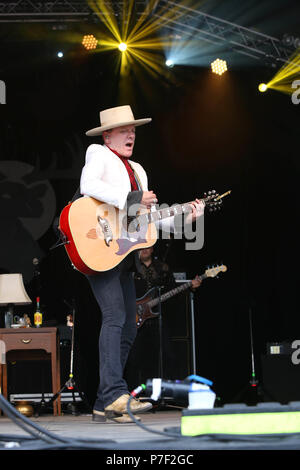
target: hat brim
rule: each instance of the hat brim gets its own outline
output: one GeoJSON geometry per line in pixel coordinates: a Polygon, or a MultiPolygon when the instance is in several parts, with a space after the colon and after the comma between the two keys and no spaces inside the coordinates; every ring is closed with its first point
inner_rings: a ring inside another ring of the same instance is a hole
{"type": "Polygon", "coordinates": [[[145,119],[132,120],[134,121],[121,122],[114,124],[94,128],[86,132],[87,137],[88,136],[94,136],[101,135],[105,130],[109,130],[115,128],[128,125],[140,126],[148,123],[152,121],[152,118],[143,118],[145,119]]]}

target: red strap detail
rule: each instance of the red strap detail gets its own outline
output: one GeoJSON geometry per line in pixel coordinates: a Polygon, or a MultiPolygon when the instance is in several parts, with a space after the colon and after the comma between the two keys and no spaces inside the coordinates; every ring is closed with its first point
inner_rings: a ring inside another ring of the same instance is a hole
{"type": "Polygon", "coordinates": [[[131,186],[131,190],[133,191],[137,191],[138,189],[137,183],[134,174],[134,172],[131,166],[128,161],[128,159],[120,155],[119,153],[112,149],[109,149],[113,152],[120,158],[124,165],[128,173],[130,180],[131,186]]]}

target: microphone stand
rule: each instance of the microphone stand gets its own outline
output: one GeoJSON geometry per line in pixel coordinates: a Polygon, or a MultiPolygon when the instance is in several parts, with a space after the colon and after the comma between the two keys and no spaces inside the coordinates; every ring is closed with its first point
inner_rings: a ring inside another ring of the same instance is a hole
{"type": "Polygon", "coordinates": [[[255,364],[254,345],[253,336],[252,313],[252,309],[250,304],[248,308],[249,324],[250,344],[251,366],[251,375],[250,379],[248,383],[234,398],[230,403],[239,403],[240,400],[243,399],[251,405],[256,405],[259,401],[262,396],[263,400],[267,396],[271,398],[271,400],[276,401],[268,394],[266,392],[256,377],[255,364]]]}
{"type": "MultiPolygon", "coordinates": [[[[163,286],[158,286],[158,309],[159,335],[159,374],[158,376],[162,378],[164,377],[164,370],[163,351],[163,331],[162,316],[162,312],[161,303],[162,305],[161,298],[161,289],[165,287],[163,286]]],[[[166,403],[164,399],[161,399],[161,401],[160,406],[164,407],[166,403]]]]}
{"type": "Polygon", "coordinates": [[[197,374],[196,369],[197,369],[196,364],[196,358],[195,339],[195,326],[194,307],[194,294],[195,293],[190,290],[190,309],[191,325],[192,353],[192,373],[196,375],[197,374]]]}
{"type": "MultiPolygon", "coordinates": [[[[191,340],[192,356],[192,372],[190,373],[197,375],[197,371],[196,352],[196,343],[195,322],[195,316],[194,303],[194,299],[195,295],[193,291],[190,290],[189,296],[190,304],[190,320],[191,324],[190,331],[191,340]]],[[[176,280],[177,283],[182,283],[184,284],[192,281],[185,279],[183,280],[176,280]]]]}
{"type": "Polygon", "coordinates": [[[74,378],[73,370],[74,354],[74,340],[75,314],[76,310],[74,301],[73,299],[72,314],[73,325],[72,328],[71,344],[70,363],[70,367],[69,378],[61,388],[51,399],[48,403],[50,406],[62,393],[65,390],[71,391],[72,395],[73,402],[71,406],[72,410],[72,414],[77,415],[81,414],[77,410],[76,404],[77,404],[75,396],[75,391],[77,392],[81,399],[87,406],[89,409],[89,405],[85,397],[76,385],[74,378]]]}
{"type": "Polygon", "coordinates": [[[161,299],[161,290],[162,286],[158,286],[158,308],[159,316],[158,314],[159,330],[159,376],[162,377],[164,376],[163,365],[163,355],[162,346],[163,342],[162,331],[162,318],[161,299]]]}

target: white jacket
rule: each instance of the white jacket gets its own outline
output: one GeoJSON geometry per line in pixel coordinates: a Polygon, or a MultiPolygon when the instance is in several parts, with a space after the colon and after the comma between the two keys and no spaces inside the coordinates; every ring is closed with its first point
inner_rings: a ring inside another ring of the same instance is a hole
{"type": "MultiPolygon", "coordinates": [[[[97,144],[92,144],[87,148],[85,165],[82,171],[80,183],[80,190],[81,194],[92,197],[105,203],[113,205],[120,209],[124,209],[125,207],[128,194],[131,190],[130,180],[126,169],[120,158],[107,147],[97,144]]],[[[129,160],[132,167],[139,177],[143,191],[147,191],[148,185],[147,177],[146,173],[140,164],[129,160]]]]}
{"type": "MultiPolygon", "coordinates": [[[[131,190],[131,186],[129,176],[125,167],[120,158],[105,145],[93,144],[88,147],[86,154],[86,160],[82,172],[80,182],[80,193],[85,196],[89,196],[106,203],[114,206],[121,210],[125,208],[128,194],[131,190]]],[[[148,191],[148,180],[146,172],[139,163],[129,160],[130,164],[137,175],[143,191],[148,191]]],[[[168,232],[174,232],[174,217],[170,217],[157,223],[158,228],[168,232]]]]}

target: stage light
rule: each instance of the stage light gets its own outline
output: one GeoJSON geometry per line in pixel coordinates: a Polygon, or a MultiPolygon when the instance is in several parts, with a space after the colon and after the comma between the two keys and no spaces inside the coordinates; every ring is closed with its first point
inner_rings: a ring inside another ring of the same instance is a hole
{"type": "Polygon", "coordinates": [[[295,48],[296,49],[298,49],[300,45],[300,37],[291,35],[286,33],[283,37],[282,39],[282,43],[288,46],[291,46],[295,48]]]}
{"type": "Polygon", "coordinates": [[[268,88],[266,84],[264,83],[260,83],[262,84],[259,84],[258,88],[260,92],[265,92],[267,89],[268,88]]]}
{"type": "Polygon", "coordinates": [[[173,67],[174,66],[174,62],[170,59],[166,60],[165,64],[169,67],[173,67]]]}
{"type": "Polygon", "coordinates": [[[62,58],[64,55],[62,51],[60,51],[57,53],[57,57],[62,58]]]}
{"type": "Polygon", "coordinates": [[[300,74],[300,51],[295,51],[286,63],[279,70],[267,83],[267,88],[285,93],[291,95],[293,100],[295,89],[298,85],[298,81],[300,74]]]}
{"type": "Polygon", "coordinates": [[[287,33],[286,32],[283,36],[282,40],[283,44],[288,45],[286,46],[290,46],[293,45],[294,37],[291,35],[287,33]]]}
{"type": "Polygon", "coordinates": [[[227,64],[225,60],[217,59],[211,63],[211,68],[213,73],[215,73],[219,75],[222,75],[226,70],[227,72],[227,64]]]}
{"type": "Polygon", "coordinates": [[[121,42],[118,47],[121,52],[124,52],[127,48],[127,47],[126,43],[122,42],[121,42]]]}
{"type": "Polygon", "coordinates": [[[97,47],[98,41],[95,37],[96,36],[90,35],[86,35],[83,37],[82,44],[87,50],[95,49],[97,47]]]}

